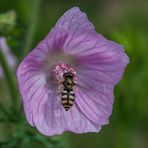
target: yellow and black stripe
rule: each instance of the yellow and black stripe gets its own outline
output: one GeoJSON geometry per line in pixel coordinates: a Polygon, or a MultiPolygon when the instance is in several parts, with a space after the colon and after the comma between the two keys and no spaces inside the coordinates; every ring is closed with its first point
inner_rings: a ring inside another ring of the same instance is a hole
{"type": "Polygon", "coordinates": [[[73,105],[75,99],[75,95],[73,90],[69,91],[67,90],[63,90],[61,96],[61,98],[62,104],[66,111],[68,111],[73,105]]]}

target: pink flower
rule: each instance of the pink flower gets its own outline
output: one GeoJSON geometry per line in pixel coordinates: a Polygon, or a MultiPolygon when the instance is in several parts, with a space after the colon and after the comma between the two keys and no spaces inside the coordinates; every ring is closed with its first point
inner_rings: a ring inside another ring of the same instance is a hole
{"type": "MultiPolygon", "coordinates": [[[[16,61],[17,61],[15,57],[11,52],[10,48],[8,46],[5,38],[4,37],[0,37],[0,49],[4,55],[11,69],[14,69],[16,66],[16,61]]],[[[4,76],[3,71],[3,70],[0,65],[0,77],[3,77],[4,76]]]]}
{"type": "Polygon", "coordinates": [[[23,61],[18,68],[17,75],[20,90],[23,100],[24,108],[27,119],[31,126],[35,126],[42,134],[51,136],[57,134],[61,134],[65,131],[70,131],[75,133],[98,132],[100,131],[102,125],[108,124],[110,115],[111,115],[114,98],[113,91],[115,86],[120,80],[126,66],[129,62],[128,56],[125,54],[122,46],[106,39],[95,31],[93,24],[89,22],[85,13],[81,12],[79,8],[75,7],[66,12],[59,20],[55,26],[45,38],[33,50],[23,61]],[[64,73],[72,71],[76,83],[73,89],[74,90],[75,98],[73,106],[67,111],[65,109],[62,104],[61,97],[61,93],[59,93],[59,88],[62,84],[64,73]]]}

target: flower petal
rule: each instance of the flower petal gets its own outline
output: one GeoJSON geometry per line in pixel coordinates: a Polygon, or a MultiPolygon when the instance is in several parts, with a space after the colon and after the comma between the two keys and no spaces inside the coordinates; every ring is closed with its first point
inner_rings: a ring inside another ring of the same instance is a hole
{"type": "Polygon", "coordinates": [[[108,82],[102,78],[102,80],[98,75],[97,77],[97,73],[94,72],[99,72],[97,71],[92,70],[92,73],[91,73],[86,70],[87,71],[83,71],[87,73],[83,73],[79,72],[80,70],[77,73],[78,83],[78,87],[76,90],[76,94],[77,98],[76,101],[80,110],[88,117],[89,121],[90,119],[93,123],[102,125],[108,123],[108,119],[110,115],[112,110],[113,100],[114,96],[113,95],[113,91],[114,85],[113,87],[112,83],[108,82]]]}
{"type": "MultiPolygon", "coordinates": [[[[89,62],[93,64],[101,64],[99,65],[106,63],[115,63],[119,61],[120,61],[121,65],[121,67],[125,67],[129,62],[129,60],[127,56],[124,52],[124,51],[123,47],[113,42],[106,39],[101,35],[96,33],[95,30],[94,26],[92,24],[87,18],[86,14],[80,11],[80,9],[76,7],[73,8],[69,10],[60,18],[55,27],[60,27],[68,32],[68,35],[66,40],[63,46],[63,49],[66,53],[74,55],[79,57],[83,57],[84,63],[89,62]],[[119,59],[121,58],[122,60],[119,59]]],[[[118,77],[121,77],[122,73],[118,75],[121,75],[118,77]]]]}
{"type": "Polygon", "coordinates": [[[73,106],[70,110],[71,111],[66,112],[64,108],[62,107],[60,98],[58,97],[57,96],[57,88],[53,85],[48,86],[48,90],[47,88],[44,94],[44,91],[41,98],[40,96],[40,100],[38,104],[32,103],[34,104],[33,111],[33,116],[35,125],[40,132],[45,135],[51,136],[56,134],[60,134],[64,132],[65,131],[71,131],[75,133],[94,132],[98,132],[101,128],[101,126],[99,125],[93,124],[78,108],[75,103],[73,106]]]}
{"type": "MultiPolygon", "coordinates": [[[[11,69],[15,69],[16,67],[16,61],[17,63],[16,57],[12,54],[10,49],[5,38],[4,37],[0,37],[0,49],[3,53],[11,69]]],[[[3,70],[0,65],[0,77],[3,77],[3,70]]]]}
{"type": "Polygon", "coordinates": [[[56,26],[58,27],[54,27],[46,37],[44,40],[53,51],[54,52],[56,52],[64,48],[63,47],[63,46],[67,38],[68,34],[66,30],[61,27],[63,26],[56,26]],[[49,42],[53,42],[52,44],[49,42]],[[53,46],[50,46],[51,45],[53,46]]]}
{"type": "Polygon", "coordinates": [[[92,48],[86,50],[86,48],[83,50],[87,51],[83,52],[79,49],[80,52],[78,56],[78,62],[79,64],[77,68],[77,73],[78,83],[77,94],[76,94],[78,98],[76,101],[80,109],[93,123],[103,125],[108,123],[108,120],[112,110],[114,95],[113,97],[113,92],[114,86],[118,83],[122,76],[125,68],[129,61],[128,57],[127,56],[124,52],[124,48],[119,45],[115,43],[102,38],[102,44],[104,45],[97,48],[95,47],[97,44],[92,48]]]}
{"type": "MultiPolygon", "coordinates": [[[[45,39],[42,40],[33,50],[29,55],[31,59],[32,58],[33,58],[38,61],[43,62],[46,58],[59,50],[63,49],[63,44],[64,44],[67,37],[67,34],[65,30],[62,30],[58,27],[54,28],[53,28],[45,38],[45,39]]],[[[27,58],[29,58],[28,56],[27,58]]]]}
{"type": "Polygon", "coordinates": [[[36,104],[37,102],[37,95],[39,95],[41,89],[45,83],[45,78],[44,74],[40,71],[40,66],[38,62],[34,60],[28,60],[25,59],[21,64],[18,69],[17,74],[17,76],[19,84],[20,91],[23,98],[23,102],[24,108],[28,122],[33,126],[34,126],[33,116],[32,112],[33,108],[30,105],[31,100],[36,100],[36,104]]]}
{"type": "Polygon", "coordinates": [[[55,27],[60,27],[68,32],[68,36],[66,40],[63,48],[65,52],[69,52],[71,50],[80,43],[84,40],[89,40],[89,36],[87,35],[90,35],[95,32],[95,30],[93,24],[87,19],[87,15],[85,13],[81,12],[79,8],[75,7],[69,10],[60,18],[55,27]]]}
{"type": "Polygon", "coordinates": [[[24,107],[27,118],[29,122],[32,126],[34,125],[33,116],[33,106],[31,105],[31,101],[32,102],[38,103],[40,96],[44,90],[44,85],[46,85],[48,79],[50,79],[50,77],[51,73],[50,68],[52,65],[52,64],[45,61],[46,59],[48,60],[54,51],[53,52],[54,48],[62,46],[63,42],[64,41],[66,36],[65,31],[60,31],[60,35],[59,33],[59,29],[57,28],[51,31],[46,38],[39,43],[34,49],[24,60],[20,65],[18,68],[17,72],[17,76],[22,97],[23,97],[24,107]],[[48,65],[45,70],[45,63],[48,65]]]}
{"type": "MultiPolygon", "coordinates": [[[[112,93],[108,94],[98,92],[92,88],[91,89],[87,89],[82,87],[78,87],[80,88],[77,88],[76,95],[77,97],[76,102],[79,108],[88,119],[93,123],[97,125],[103,125],[108,123],[109,116],[111,115],[113,102],[113,95],[112,93]]],[[[107,91],[109,91],[108,89],[107,91]]]]}
{"type": "Polygon", "coordinates": [[[79,55],[78,59],[80,64],[79,65],[78,69],[78,73],[85,75],[87,80],[88,77],[93,78],[99,83],[100,82],[99,86],[102,83],[111,83],[113,86],[119,82],[123,74],[124,70],[126,66],[129,62],[129,60],[127,56],[124,52],[124,51],[123,47],[113,42],[108,41],[105,46],[100,47],[102,48],[94,49],[94,48],[87,52],[80,54],[79,55]],[[89,51],[89,55],[88,53],[89,51]]]}
{"type": "Polygon", "coordinates": [[[79,8],[78,7],[74,7],[72,8],[65,13],[58,21],[59,22],[57,22],[55,27],[59,27],[59,26],[63,28],[65,30],[70,34],[74,36],[74,35],[81,34],[87,31],[94,31],[94,27],[92,23],[88,21],[87,16],[85,13],[81,12],[79,8]]]}

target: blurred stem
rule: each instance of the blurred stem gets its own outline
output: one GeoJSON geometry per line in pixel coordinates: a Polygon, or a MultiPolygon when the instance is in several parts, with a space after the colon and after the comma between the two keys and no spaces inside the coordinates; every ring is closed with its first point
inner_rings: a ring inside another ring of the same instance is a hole
{"type": "Polygon", "coordinates": [[[9,114],[5,107],[4,108],[3,104],[0,104],[0,111],[4,114],[1,114],[5,117],[6,115],[6,118],[9,114]]]}
{"type": "Polygon", "coordinates": [[[33,39],[37,24],[38,18],[39,9],[40,9],[41,0],[33,0],[32,4],[32,8],[30,17],[29,22],[30,20],[29,24],[29,28],[28,26],[26,37],[26,41],[24,45],[24,49],[23,52],[24,50],[23,56],[27,54],[31,48],[32,43],[33,39]]]}
{"type": "Polygon", "coordinates": [[[2,52],[2,50],[0,50],[0,62],[3,69],[3,71],[5,75],[8,86],[9,87],[10,95],[13,101],[13,107],[16,109],[18,109],[18,91],[16,87],[16,84],[12,71],[11,71],[6,59],[2,52]]]}

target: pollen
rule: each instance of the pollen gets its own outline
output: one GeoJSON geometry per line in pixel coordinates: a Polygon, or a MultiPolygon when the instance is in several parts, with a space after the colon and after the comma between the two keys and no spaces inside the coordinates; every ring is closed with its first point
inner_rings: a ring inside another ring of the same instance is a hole
{"type": "Polygon", "coordinates": [[[76,72],[69,64],[59,63],[61,64],[57,64],[52,70],[52,74],[58,82],[59,83],[61,83],[63,81],[63,77],[64,73],[68,73],[69,72],[73,74],[74,75],[74,79],[73,77],[75,84],[77,81],[76,72]]]}

